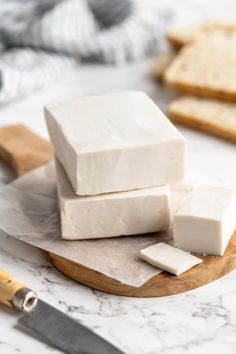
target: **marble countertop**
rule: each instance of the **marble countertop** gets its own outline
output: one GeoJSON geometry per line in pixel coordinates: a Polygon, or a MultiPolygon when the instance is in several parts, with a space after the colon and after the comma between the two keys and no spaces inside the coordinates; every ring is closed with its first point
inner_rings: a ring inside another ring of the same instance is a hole
{"type": "MultiPolygon", "coordinates": [[[[180,354],[219,353],[230,354],[235,353],[236,343],[236,270],[212,283],[188,292],[168,297],[144,299],[113,296],[93,290],[70,280],[57,271],[38,250],[1,233],[0,244],[0,265],[16,276],[37,292],[42,299],[72,316],[121,348],[128,354],[180,354]]],[[[85,94],[128,89],[137,89],[146,91],[163,109],[167,98],[165,90],[154,83],[150,77],[150,71],[153,61],[147,60],[143,62],[117,68],[101,66],[85,66],[79,70],[64,76],[61,80],[42,92],[35,93],[29,97],[0,108],[0,125],[23,122],[43,136],[48,137],[42,113],[42,107],[47,102],[85,94]]],[[[190,130],[179,128],[188,140],[188,179],[201,182],[202,175],[207,176],[207,181],[225,185],[236,186],[236,177],[235,160],[236,146],[231,144],[190,130]]],[[[16,327],[18,314],[0,305],[0,353],[11,353],[20,352],[27,354],[36,353],[45,354],[57,351],[19,331],[16,327]]]]}

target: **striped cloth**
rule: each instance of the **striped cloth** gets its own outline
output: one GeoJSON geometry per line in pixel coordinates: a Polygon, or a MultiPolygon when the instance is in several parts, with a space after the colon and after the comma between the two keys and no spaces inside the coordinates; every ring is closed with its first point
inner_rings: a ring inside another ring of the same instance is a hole
{"type": "Polygon", "coordinates": [[[0,103],[7,102],[32,91],[43,87],[65,70],[70,70],[83,61],[93,61],[109,63],[120,63],[141,58],[156,50],[162,34],[171,17],[168,12],[164,15],[155,10],[155,6],[147,6],[146,0],[5,0],[1,0],[0,9],[0,103]]]}

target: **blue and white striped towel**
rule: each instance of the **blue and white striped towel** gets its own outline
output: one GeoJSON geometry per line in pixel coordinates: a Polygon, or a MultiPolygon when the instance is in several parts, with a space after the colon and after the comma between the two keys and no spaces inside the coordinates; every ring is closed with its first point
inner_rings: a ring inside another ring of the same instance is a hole
{"type": "Polygon", "coordinates": [[[139,59],[156,49],[164,29],[171,18],[171,14],[155,11],[155,6],[147,6],[146,0],[5,0],[1,0],[0,9],[0,103],[9,101],[46,85],[63,71],[74,67],[80,62],[85,60],[109,63],[120,63],[125,61],[139,59]]]}

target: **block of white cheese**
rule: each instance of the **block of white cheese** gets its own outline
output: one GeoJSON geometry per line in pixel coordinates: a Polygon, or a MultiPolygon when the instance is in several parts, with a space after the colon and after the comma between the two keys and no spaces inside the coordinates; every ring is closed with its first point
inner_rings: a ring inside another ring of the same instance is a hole
{"type": "Polygon", "coordinates": [[[100,238],[147,233],[165,230],[169,227],[170,221],[170,190],[168,186],[160,186],[147,189],[143,189],[124,192],[120,192],[94,196],[79,196],[75,194],[62,166],[57,160],[56,163],[58,199],[61,219],[61,226],[62,238],[71,240],[100,238]]]}
{"type": "Polygon", "coordinates": [[[92,195],[143,188],[147,188],[179,180],[184,177],[185,167],[185,139],[145,93],[139,92],[124,92],[98,96],[82,97],[70,102],[48,105],[45,109],[46,120],[50,137],[55,149],[56,156],[64,167],[76,194],[81,195],[92,195]]]}
{"type": "Polygon", "coordinates": [[[196,265],[201,263],[202,259],[194,256],[180,249],[171,246],[163,242],[160,242],[141,250],[140,253],[141,258],[153,265],[161,269],[176,275],[179,275],[184,272],[196,265]]]}
{"type": "Polygon", "coordinates": [[[175,246],[188,251],[204,254],[215,255],[223,255],[229,241],[236,227],[236,191],[229,189],[207,186],[199,186],[194,188],[191,192],[187,194],[175,216],[174,215],[173,232],[175,246]]]}

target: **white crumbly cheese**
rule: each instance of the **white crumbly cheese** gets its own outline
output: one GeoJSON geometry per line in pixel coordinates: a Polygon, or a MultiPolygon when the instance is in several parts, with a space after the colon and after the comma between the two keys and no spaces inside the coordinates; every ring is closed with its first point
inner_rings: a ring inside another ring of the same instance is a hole
{"type": "Polygon", "coordinates": [[[56,162],[58,199],[61,218],[61,226],[62,238],[71,240],[82,239],[103,238],[124,235],[140,234],[165,230],[169,227],[170,221],[170,190],[168,186],[162,186],[146,189],[92,196],[79,196],[75,194],[62,166],[57,160],[56,162]]]}
{"type": "Polygon", "coordinates": [[[176,246],[185,250],[197,253],[222,256],[235,229],[236,225],[236,191],[229,189],[205,186],[198,186],[186,196],[177,213],[174,217],[173,230],[174,241],[176,246]]]}
{"type": "Polygon", "coordinates": [[[196,265],[201,263],[202,259],[194,256],[180,249],[171,246],[163,242],[160,242],[141,250],[140,253],[141,258],[153,265],[161,269],[176,275],[179,275],[184,272],[196,265]]]}
{"type": "Polygon", "coordinates": [[[147,95],[141,92],[122,92],[97,96],[83,97],[68,103],[54,104],[48,105],[45,109],[46,120],[50,137],[55,149],[55,154],[65,169],[76,194],[81,195],[92,195],[143,188],[147,188],[179,180],[184,177],[185,167],[185,141],[183,137],[147,95]]]}

